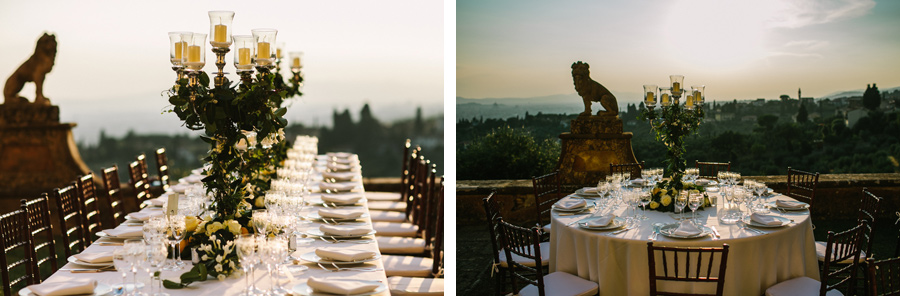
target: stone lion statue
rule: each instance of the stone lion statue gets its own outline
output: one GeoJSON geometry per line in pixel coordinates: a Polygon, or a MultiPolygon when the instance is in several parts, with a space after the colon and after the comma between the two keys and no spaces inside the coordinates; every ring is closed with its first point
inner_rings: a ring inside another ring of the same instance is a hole
{"type": "Polygon", "coordinates": [[[9,104],[28,103],[27,99],[23,97],[19,97],[18,94],[23,88],[26,82],[34,82],[36,87],[36,96],[33,103],[43,105],[50,105],[50,100],[43,95],[43,84],[45,77],[52,69],[57,51],[57,42],[54,35],[44,33],[39,39],[33,55],[20,66],[7,80],[4,90],[4,95],[5,103],[9,104]]]}
{"type": "Polygon", "coordinates": [[[616,99],[612,93],[606,88],[597,82],[591,79],[589,75],[589,64],[579,61],[572,64],[572,73],[575,89],[578,95],[582,97],[585,109],[580,115],[583,116],[590,116],[592,111],[591,106],[592,102],[599,102],[606,111],[598,111],[596,115],[613,116],[617,116],[619,112],[616,99]]]}

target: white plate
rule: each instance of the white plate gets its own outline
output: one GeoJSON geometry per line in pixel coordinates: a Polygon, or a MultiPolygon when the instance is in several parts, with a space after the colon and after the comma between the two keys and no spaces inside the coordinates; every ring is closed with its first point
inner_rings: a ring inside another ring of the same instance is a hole
{"type": "Polygon", "coordinates": [[[111,266],[115,263],[111,262],[113,261],[101,263],[90,263],[79,260],[73,256],[67,257],[67,261],[71,263],[80,265],[84,266],[95,267],[104,267],[111,266]]]}
{"type": "MultiPolygon", "coordinates": [[[[324,293],[319,293],[313,292],[311,288],[305,283],[301,283],[293,287],[293,291],[295,295],[306,296],[329,296],[336,295],[338,294],[324,293]]],[[[387,291],[387,286],[383,283],[374,281],[370,281],[374,284],[378,284],[380,286],[373,291],[360,294],[354,294],[351,296],[361,296],[378,294],[387,291]]]]}
{"type": "Polygon", "coordinates": [[[777,206],[776,202],[774,201],[768,204],[770,207],[786,211],[803,211],[808,209],[809,208],[809,204],[804,203],[804,204],[802,207],[798,208],[789,208],[781,207],[777,206]]]}
{"type": "Polygon", "coordinates": [[[694,184],[701,186],[708,187],[713,186],[717,186],[719,183],[715,180],[706,180],[709,181],[705,184],[701,185],[702,184],[697,184],[697,181],[700,181],[698,180],[693,182],[696,183],[694,184]]]}
{"type": "Polygon", "coordinates": [[[601,197],[599,193],[587,193],[585,192],[585,188],[581,188],[576,190],[575,195],[586,198],[599,198],[601,197]]]}
{"type": "Polygon", "coordinates": [[[712,232],[708,227],[704,226],[699,226],[701,233],[694,235],[685,236],[677,235],[673,233],[679,227],[679,223],[673,223],[669,224],[659,227],[659,233],[664,236],[672,238],[697,238],[707,236],[712,232]]]}
{"type": "Polygon", "coordinates": [[[373,257],[366,259],[355,261],[335,261],[325,260],[317,255],[313,252],[309,252],[303,254],[296,258],[302,260],[314,263],[330,264],[334,263],[335,264],[358,264],[377,260],[381,260],[381,255],[377,254],[373,257]]]}
{"type": "Polygon", "coordinates": [[[754,221],[749,217],[744,217],[742,221],[746,224],[752,226],[756,227],[769,228],[775,228],[785,226],[791,223],[790,219],[778,216],[769,216],[778,220],[783,223],[780,225],[768,225],[759,223],[754,221]]]}
{"type": "Polygon", "coordinates": [[[608,230],[620,228],[625,225],[625,220],[619,217],[615,217],[608,225],[600,227],[591,227],[586,225],[587,221],[581,222],[578,223],[579,227],[589,230],[608,230]]]}
{"type": "Polygon", "coordinates": [[[304,218],[308,220],[317,220],[322,221],[320,220],[326,219],[330,221],[341,222],[347,222],[356,221],[359,219],[369,218],[369,214],[367,213],[362,214],[360,217],[356,218],[324,218],[320,216],[317,212],[313,212],[308,215],[304,218]]]}
{"type": "Polygon", "coordinates": [[[588,208],[587,204],[586,206],[571,209],[567,209],[559,208],[554,205],[553,204],[552,208],[554,211],[563,212],[580,212],[588,208]]]}
{"type": "Polygon", "coordinates": [[[373,235],[377,232],[373,229],[369,233],[361,235],[343,236],[335,236],[326,234],[321,231],[322,230],[316,229],[312,229],[306,232],[307,236],[308,235],[323,237],[327,237],[339,239],[348,238],[359,238],[373,235]]]}
{"type": "MultiPolygon", "coordinates": [[[[112,292],[112,288],[109,286],[101,283],[97,283],[99,284],[95,287],[94,292],[92,295],[104,295],[109,293],[112,292]]],[[[36,296],[36,294],[32,293],[27,287],[20,290],[19,291],[19,295],[22,296],[36,296]]]]}

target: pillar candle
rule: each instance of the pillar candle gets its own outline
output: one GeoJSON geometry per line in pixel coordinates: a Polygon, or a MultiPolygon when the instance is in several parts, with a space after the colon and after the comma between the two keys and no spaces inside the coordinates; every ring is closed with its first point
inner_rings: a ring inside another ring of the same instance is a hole
{"type": "Polygon", "coordinates": [[[695,90],[694,92],[693,90],[693,94],[694,100],[695,102],[699,102],[701,99],[701,93],[699,91],[695,90]]]}
{"type": "Polygon", "coordinates": [[[227,42],[227,25],[223,25],[219,24],[221,25],[215,25],[214,30],[214,42],[220,43],[224,43],[227,42]]]}
{"type": "Polygon", "coordinates": [[[175,59],[179,59],[179,60],[183,58],[184,46],[186,42],[181,41],[175,43],[175,59]]]}
{"type": "Polygon", "coordinates": [[[251,53],[250,48],[240,48],[238,49],[239,61],[239,65],[249,65],[251,62],[251,53]]]}
{"type": "Polygon", "coordinates": [[[686,98],[685,106],[688,107],[692,107],[694,102],[693,97],[692,95],[688,95],[686,98]]]}
{"type": "Polygon", "coordinates": [[[188,58],[187,62],[200,62],[201,60],[201,47],[199,46],[195,46],[191,45],[193,46],[188,46],[188,58]]]}
{"type": "Polygon", "coordinates": [[[292,63],[292,67],[297,68],[299,68],[301,64],[300,63],[300,58],[298,57],[294,57],[292,63]]]}
{"type": "Polygon", "coordinates": [[[257,59],[268,59],[271,57],[270,48],[270,43],[266,42],[258,42],[257,47],[257,59]]]}
{"type": "Polygon", "coordinates": [[[652,92],[647,92],[646,97],[646,102],[647,104],[651,104],[655,103],[655,94],[652,92]]]}
{"type": "Polygon", "coordinates": [[[277,48],[276,51],[276,58],[281,59],[282,57],[282,50],[281,48],[277,48]]]}
{"type": "Polygon", "coordinates": [[[677,93],[681,92],[681,88],[680,83],[674,81],[672,91],[673,93],[677,93]]]}
{"type": "Polygon", "coordinates": [[[669,96],[667,93],[663,93],[662,96],[662,101],[663,105],[669,105],[670,101],[669,96]]]}

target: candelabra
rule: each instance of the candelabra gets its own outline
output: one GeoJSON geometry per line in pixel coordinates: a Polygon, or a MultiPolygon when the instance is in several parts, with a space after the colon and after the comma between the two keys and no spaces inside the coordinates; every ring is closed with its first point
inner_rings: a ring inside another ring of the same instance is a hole
{"type": "Polygon", "coordinates": [[[644,102],[646,109],[642,110],[642,119],[648,120],[652,129],[656,134],[656,138],[664,143],[668,151],[666,160],[667,164],[666,177],[670,177],[676,185],[676,189],[681,189],[681,178],[686,167],[684,156],[684,137],[696,130],[704,117],[703,104],[705,100],[705,86],[701,85],[692,86],[690,91],[685,97],[685,103],[681,104],[680,99],[686,91],[683,86],[683,75],[670,75],[671,86],[659,88],[655,85],[644,85],[644,102]],[[660,110],[656,111],[658,97],[660,110]]]}
{"type": "Polygon", "coordinates": [[[296,86],[302,86],[303,79],[301,73],[302,67],[301,60],[303,53],[301,52],[289,52],[289,58],[291,62],[291,66],[290,69],[293,75],[292,74],[291,82],[296,86]]]}

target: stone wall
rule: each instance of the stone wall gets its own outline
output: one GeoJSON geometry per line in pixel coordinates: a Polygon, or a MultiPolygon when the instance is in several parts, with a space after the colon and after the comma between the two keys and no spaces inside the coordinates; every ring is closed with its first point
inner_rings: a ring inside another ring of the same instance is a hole
{"type": "MultiPolygon", "coordinates": [[[[894,213],[900,211],[900,174],[830,174],[820,175],[815,205],[811,215],[817,219],[853,219],[856,215],[856,211],[861,195],[861,190],[865,187],[878,196],[884,198],[878,218],[895,220],[899,217],[894,213]]],[[[482,199],[495,190],[501,204],[504,218],[518,224],[522,224],[535,220],[534,199],[531,180],[500,180],[470,181],[462,180],[457,182],[456,194],[457,206],[457,223],[464,225],[481,223],[485,220],[482,199]]],[[[778,192],[785,192],[787,175],[779,176],[747,176],[743,178],[763,182],[778,192]]],[[[575,187],[570,186],[566,192],[574,191],[575,187]]]]}

